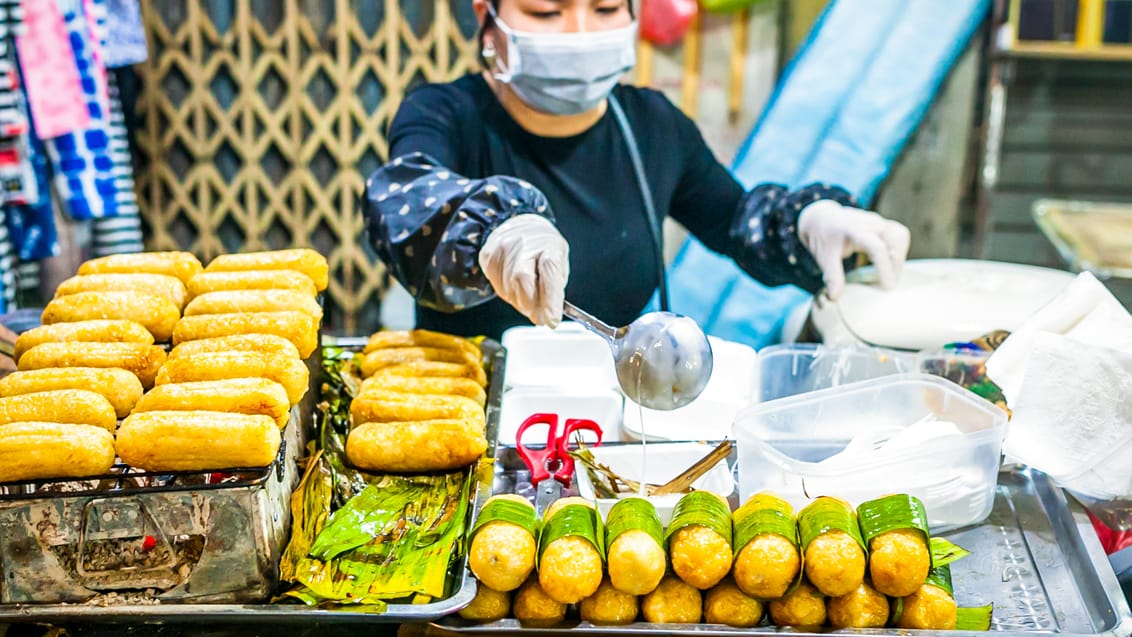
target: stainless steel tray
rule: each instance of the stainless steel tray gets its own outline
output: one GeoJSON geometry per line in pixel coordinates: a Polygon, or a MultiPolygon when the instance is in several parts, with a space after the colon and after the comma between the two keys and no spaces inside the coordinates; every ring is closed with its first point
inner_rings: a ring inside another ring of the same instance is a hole
{"type": "Polygon", "coordinates": [[[290,523],[289,495],[297,482],[300,422],[297,409],[292,411],[279,453],[270,466],[214,472],[151,473],[116,464],[107,475],[86,479],[38,480],[0,485],[0,603],[2,608],[21,603],[80,603],[100,605],[131,598],[157,599],[163,602],[255,602],[269,597],[276,583],[278,563],[290,523]]]}
{"type": "MultiPolygon", "coordinates": [[[[944,534],[973,553],[952,565],[957,600],[961,606],[977,606],[994,602],[992,630],[1012,634],[1123,637],[1132,633],[1132,616],[1119,584],[1083,509],[1050,483],[1045,474],[1025,469],[1001,471],[993,511],[985,523],[944,534]]],[[[431,625],[436,631],[482,634],[521,632],[525,634],[669,634],[675,632],[728,636],[754,632],[788,632],[793,635],[812,634],[768,626],[753,630],[714,625],[672,625],[637,623],[621,627],[596,626],[576,620],[554,628],[526,628],[513,619],[478,625],[452,615],[431,625]]],[[[512,448],[499,449],[496,481],[499,489],[526,490],[524,468],[512,448]]],[[[880,635],[911,634],[918,631],[874,630],[857,632],[880,635]]],[[[953,631],[949,635],[975,637],[986,633],[953,631]]]]}
{"type": "MultiPolygon", "coordinates": [[[[427,622],[454,613],[471,602],[476,593],[476,583],[466,564],[466,551],[452,564],[450,581],[451,591],[446,598],[427,604],[389,604],[383,612],[347,607],[328,609],[313,608],[295,603],[266,604],[130,603],[97,606],[77,604],[0,604],[0,622],[73,623],[222,624],[315,623],[327,624],[427,622]]],[[[506,356],[504,348],[496,341],[484,340],[483,349],[492,366],[486,408],[486,435],[489,445],[485,461],[493,462],[496,449],[506,356]]],[[[492,494],[493,484],[490,471],[480,471],[470,509],[468,522],[492,494]]],[[[322,344],[346,348],[360,348],[366,343],[364,338],[335,338],[325,337],[322,344]]]]}

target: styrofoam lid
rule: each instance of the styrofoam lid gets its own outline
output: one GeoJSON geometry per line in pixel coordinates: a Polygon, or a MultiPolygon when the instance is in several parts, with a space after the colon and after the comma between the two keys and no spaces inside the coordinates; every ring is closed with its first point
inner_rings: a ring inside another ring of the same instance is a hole
{"type": "Polygon", "coordinates": [[[837,303],[814,303],[813,317],[826,342],[862,341],[873,345],[915,350],[939,347],[948,343],[973,339],[996,330],[1013,330],[1032,314],[1055,297],[1074,277],[1072,273],[1047,268],[999,262],[955,259],[926,259],[908,261],[896,289],[884,290],[875,284],[872,267],[852,272],[846,290],[837,303]]]}
{"type": "Polygon", "coordinates": [[[505,387],[556,387],[562,389],[573,389],[595,387],[618,388],[610,346],[600,337],[573,322],[565,322],[556,329],[528,326],[510,328],[502,335],[502,344],[507,351],[505,387]]]}

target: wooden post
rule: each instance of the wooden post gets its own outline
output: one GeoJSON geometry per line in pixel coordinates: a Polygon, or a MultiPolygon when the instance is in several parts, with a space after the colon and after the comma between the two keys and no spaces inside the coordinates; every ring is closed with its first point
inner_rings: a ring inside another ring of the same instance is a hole
{"type": "Polygon", "coordinates": [[[690,26],[684,42],[684,52],[683,75],[681,86],[681,108],[689,118],[695,119],[698,108],[699,89],[701,62],[701,52],[702,36],[701,31],[702,23],[701,16],[697,13],[690,26]]]}
{"type": "Polygon", "coordinates": [[[745,8],[734,16],[732,23],[733,42],[730,57],[730,70],[728,86],[728,118],[731,123],[735,123],[741,112],[743,96],[743,81],[747,55],[748,25],[750,18],[750,10],[745,8]]]}

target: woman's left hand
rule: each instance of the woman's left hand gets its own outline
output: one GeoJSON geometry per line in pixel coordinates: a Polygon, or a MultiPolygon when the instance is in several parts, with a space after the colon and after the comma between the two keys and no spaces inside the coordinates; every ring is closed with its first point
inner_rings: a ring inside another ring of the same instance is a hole
{"type": "Polygon", "coordinates": [[[876,213],[844,206],[832,200],[821,200],[807,206],[800,214],[798,222],[798,236],[811,253],[822,271],[827,293],[831,300],[837,300],[845,287],[845,274],[843,260],[856,253],[863,252],[874,266],[882,287],[889,288],[896,286],[910,246],[910,231],[901,223],[884,218],[876,213]]]}

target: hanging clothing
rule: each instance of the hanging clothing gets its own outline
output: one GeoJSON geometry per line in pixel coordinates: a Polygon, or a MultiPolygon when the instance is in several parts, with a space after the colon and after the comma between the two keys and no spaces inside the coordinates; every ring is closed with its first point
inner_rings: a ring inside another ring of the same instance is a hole
{"type": "MultiPolygon", "coordinates": [[[[15,262],[12,245],[9,236],[6,223],[0,223],[0,313],[4,313],[14,308],[17,289],[15,273],[15,262]]],[[[0,222],[6,217],[4,208],[0,206],[0,222]]]]}
{"type": "MultiPolygon", "coordinates": [[[[22,17],[19,0],[0,0],[0,130],[19,122],[14,68],[11,47],[12,38],[19,33],[22,17]]],[[[15,262],[12,245],[4,218],[4,208],[0,205],[0,313],[5,313],[14,308],[16,295],[15,262]]]]}
{"type": "Polygon", "coordinates": [[[55,1],[23,0],[25,27],[22,33],[15,38],[29,110],[35,122],[37,132],[41,139],[51,138],[87,128],[90,119],[84,100],[78,71],[62,13],[55,1]]]}
{"type": "MultiPolygon", "coordinates": [[[[101,62],[97,39],[84,11],[84,0],[58,0],[72,45],[90,120],[87,129],[48,140],[45,144],[52,166],[55,189],[68,215],[78,220],[113,216],[118,213],[117,194],[117,180],[110,148],[110,118],[106,71],[101,62]]],[[[97,1],[90,6],[98,7],[97,1]]]]}
{"type": "MultiPolygon", "coordinates": [[[[110,121],[108,130],[110,136],[109,151],[114,166],[117,212],[115,216],[92,219],[92,235],[91,250],[93,258],[111,254],[139,252],[144,250],[140,216],[137,204],[132,164],[123,109],[114,73],[107,72],[107,85],[110,121]]],[[[106,0],[84,0],[89,8],[93,32],[102,59],[109,59],[109,52],[112,47],[114,29],[110,17],[113,11],[106,0]]]]}
{"type": "Polygon", "coordinates": [[[19,2],[13,1],[0,4],[0,70],[0,205],[25,203],[38,198],[36,177],[28,160],[30,124],[20,89],[20,82],[15,61],[14,38],[23,36],[24,28],[19,2]]]}
{"type": "Polygon", "coordinates": [[[103,47],[106,68],[118,68],[144,62],[148,56],[147,44],[139,0],[106,0],[106,25],[107,37],[103,47]]]}
{"type": "Polygon", "coordinates": [[[9,205],[6,209],[7,225],[16,255],[23,262],[36,261],[59,254],[58,237],[52,207],[48,162],[42,143],[35,137],[34,132],[24,137],[28,144],[25,163],[31,171],[37,190],[35,199],[19,205],[9,205]]]}
{"type": "Polygon", "coordinates": [[[92,220],[92,257],[98,257],[118,253],[130,253],[144,251],[140,212],[137,204],[131,157],[122,105],[120,101],[115,75],[110,74],[108,84],[110,103],[110,150],[117,179],[117,215],[113,217],[100,217],[92,220]]]}

